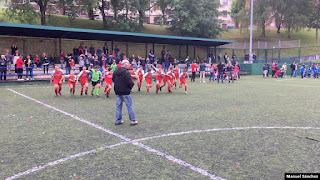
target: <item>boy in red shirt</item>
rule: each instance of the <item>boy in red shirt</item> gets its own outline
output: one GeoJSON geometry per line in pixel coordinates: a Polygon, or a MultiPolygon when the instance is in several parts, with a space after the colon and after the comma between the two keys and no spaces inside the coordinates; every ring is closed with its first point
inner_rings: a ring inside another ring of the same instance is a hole
{"type": "Polygon", "coordinates": [[[148,71],[145,75],[144,73],[143,80],[146,80],[147,86],[146,85],[147,89],[147,95],[149,95],[149,88],[153,87],[152,86],[152,76],[151,69],[148,69],[148,71]]]}
{"type": "Polygon", "coordinates": [[[196,63],[194,61],[192,65],[191,64],[192,71],[192,75],[191,82],[195,82],[195,79],[196,71],[198,67],[196,63]]]}
{"type": "Polygon", "coordinates": [[[22,60],[22,55],[21,57],[17,59],[16,64],[17,72],[18,76],[18,80],[21,79],[22,80],[23,69],[23,65],[26,63],[22,60]]]}
{"type": "Polygon", "coordinates": [[[143,78],[144,72],[143,68],[141,65],[140,67],[137,71],[136,74],[137,72],[138,79],[137,83],[138,85],[138,91],[140,91],[143,78]]]}
{"type": "Polygon", "coordinates": [[[239,68],[239,66],[237,65],[235,65],[234,70],[234,78],[235,76],[238,81],[239,68]]]}
{"type": "Polygon", "coordinates": [[[76,82],[77,85],[79,79],[80,79],[81,89],[81,97],[83,94],[83,90],[85,85],[85,95],[87,95],[88,89],[88,78],[87,80],[88,74],[91,71],[86,70],[86,68],[84,65],[82,68],[82,71],[78,74],[76,82]]]}
{"type": "Polygon", "coordinates": [[[58,94],[59,93],[61,97],[62,81],[64,81],[64,75],[63,73],[57,65],[55,65],[55,70],[52,72],[50,81],[50,85],[52,85],[52,81],[53,81],[55,88],[55,92],[57,98],[58,94]]]}
{"type": "Polygon", "coordinates": [[[179,86],[181,89],[183,84],[185,87],[185,94],[187,94],[187,89],[186,78],[187,75],[189,81],[189,76],[186,71],[186,69],[184,69],[184,71],[180,74],[179,78],[180,76],[180,86],[179,86]]]}
{"type": "Polygon", "coordinates": [[[73,70],[69,72],[71,73],[70,74],[65,76],[64,78],[68,78],[68,84],[70,88],[70,97],[73,96],[74,96],[75,90],[76,81],[77,79],[75,75],[74,74],[74,70],[73,70]]]}
{"type": "Polygon", "coordinates": [[[104,75],[105,73],[105,77],[104,79],[106,84],[105,87],[105,94],[107,98],[109,98],[110,92],[112,88],[112,77],[113,75],[112,68],[109,67],[109,68],[105,70],[104,75]]]}

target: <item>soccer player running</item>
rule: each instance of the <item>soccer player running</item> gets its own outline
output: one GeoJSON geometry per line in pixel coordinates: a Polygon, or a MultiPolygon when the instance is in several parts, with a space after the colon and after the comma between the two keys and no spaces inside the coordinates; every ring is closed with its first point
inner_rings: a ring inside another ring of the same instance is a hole
{"type": "Polygon", "coordinates": [[[90,71],[85,69],[87,68],[84,65],[82,68],[82,71],[78,74],[76,82],[76,84],[78,84],[78,80],[80,79],[81,89],[81,95],[80,93],[81,97],[83,94],[83,90],[85,86],[85,95],[87,95],[88,87],[89,87],[88,82],[88,74],[90,71]]]}
{"type": "Polygon", "coordinates": [[[64,82],[64,75],[63,73],[57,65],[55,65],[55,70],[52,72],[50,81],[50,85],[52,85],[52,80],[55,88],[55,94],[57,98],[58,94],[61,96],[62,82],[63,80],[64,82]]]}
{"type": "Polygon", "coordinates": [[[163,69],[162,65],[158,65],[158,68],[155,68],[152,64],[153,69],[154,68],[156,72],[156,84],[157,82],[156,89],[156,93],[157,95],[160,88],[160,86],[162,82],[164,73],[164,69],[163,69]]]}
{"type": "Polygon", "coordinates": [[[102,79],[102,75],[101,71],[100,71],[98,66],[95,66],[94,69],[92,69],[89,67],[90,72],[91,70],[92,76],[91,80],[92,82],[92,88],[91,93],[92,97],[94,94],[93,94],[95,87],[97,87],[96,96],[99,97],[100,97],[99,94],[101,85],[100,82],[102,79]]]}
{"type": "Polygon", "coordinates": [[[144,73],[143,66],[140,66],[136,73],[137,73],[138,78],[137,82],[138,86],[138,91],[140,91],[143,78],[144,73]]]}
{"type": "Polygon", "coordinates": [[[175,86],[175,90],[177,86],[177,81],[179,77],[180,72],[178,66],[176,66],[173,71],[175,76],[174,79],[173,83],[175,86]]]}
{"type": "Polygon", "coordinates": [[[151,69],[148,69],[147,73],[145,75],[144,73],[143,80],[143,81],[146,80],[147,86],[146,85],[147,91],[147,95],[149,95],[149,90],[152,86],[152,76],[151,69]]]}
{"type": "Polygon", "coordinates": [[[162,89],[166,84],[167,82],[168,84],[168,92],[171,93],[171,88],[173,85],[173,83],[172,83],[175,76],[173,72],[173,67],[170,67],[170,69],[168,71],[164,76],[163,81],[163,85],[160,87],[160,91],[162,91],[162,89]]]}
{"type": "Polygon", "coordinates": [[[186,86],[185,87],[185,94],[187,94],[187,89],[186,77],[187,75],[189,81],[189,76],[186,71],[186,70],[185,68],[181,74],[180,72],[179,81],[180,79],[180,84],[179,88],[182,88],[182,85],[186,86]]]}
{"type": "Polygon", "coordinates": [[[105,77],[104,80],[106,84],[105,87],[105,91],[104,91],[107,98],[109,98],[110,93],[112,86],[112,78],[113,74],[112,67],[111,69],[110,67],[106,69],[104,73],[105,77]]]}
{"type": "Polygon", "coordinates": [[[71,70],[69,75],[67,75],[63,78],[68,78],[68,84],[70,88],[70,97],[73,96],[74,96],[75,91],[75,87],[77,78],[74,73],[74,70],[71,70]]]}

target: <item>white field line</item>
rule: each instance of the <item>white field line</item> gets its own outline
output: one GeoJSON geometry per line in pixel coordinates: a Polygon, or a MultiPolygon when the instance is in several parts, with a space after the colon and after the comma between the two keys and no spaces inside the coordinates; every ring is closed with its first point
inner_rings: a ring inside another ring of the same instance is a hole
{"type": "MultiPolygon", "coordinates": [[[[183,161],[170,155],[168,155],[150,147],[142,144],[140,143],[134,143],[134,145],[138,146],[150,152],[152,152],[169,160],[171,160],[179,164],[203,175],[206,176],[210,177],[211,179],[222,180],[224,179],[215,175],[211,174],[205,170],[194,166],[183,161]]],[[[64,114],[84,123],[101,130],[107,133],[117,137],[127,142],[131,142],[132,140],[124,136],[99,126],[92,123],[76,116],[56,108],[52,106],[42,102],[30,97],[20,93],[11,89],[7,89],[10,91],[21,96],[52,109],[64,114]]],[[[27,173],[22,174],[25,175],[35,171],[31,171],[27,173]]],[[[13,175],[16,176],[18,175],[13,175]]]]}
{"type": "Polygon", "coordinates": [[[245,82],[248,84],[255,84],[270,85],[284,85],[288,86],[301,87],[316,87],[320,88],[320,86],[303,85],[296,84],[292,84],[278,83],[271,83],[257,82],[245,82]]]}

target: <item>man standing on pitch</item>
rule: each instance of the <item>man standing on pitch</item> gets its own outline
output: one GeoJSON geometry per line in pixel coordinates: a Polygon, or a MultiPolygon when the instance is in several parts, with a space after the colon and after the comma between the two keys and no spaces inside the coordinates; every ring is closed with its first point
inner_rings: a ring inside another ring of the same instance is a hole
{"type": "Polygon", "coordinates": [[[122,121],[122,105],[124,101],[126,105],[131,123],[130,124],[131,126],[139,124],[137,120],[136,120],[132,105],[132,101],[130,93],[132,88],[135,85],[132,81],[130,72],[128,70],[130,64],[128,60],[123,60],[121,65],[113,74],[112,81],[113,79],[114,85],[114,89],[116,96],[117,101],[116,104],[116,121],[115,125],[120,125],[124,123],[124,121],[122,121]]]}

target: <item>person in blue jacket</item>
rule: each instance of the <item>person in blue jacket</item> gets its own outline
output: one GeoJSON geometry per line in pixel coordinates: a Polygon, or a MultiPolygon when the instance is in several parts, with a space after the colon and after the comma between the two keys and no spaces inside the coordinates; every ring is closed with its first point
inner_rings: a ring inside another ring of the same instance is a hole
{"type": "Polygon", "coordinates": [[[310,78],[311,77],[312,69],[310,65],[309,64],[308,73],[308,78],[310,78]]]}
{"type": "Polygon", "coordinates": [[[301,77],[303,80],[305,69],[305,64],[304,64],[302,65],[301,65],[300,69],[301,77]]]}

